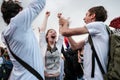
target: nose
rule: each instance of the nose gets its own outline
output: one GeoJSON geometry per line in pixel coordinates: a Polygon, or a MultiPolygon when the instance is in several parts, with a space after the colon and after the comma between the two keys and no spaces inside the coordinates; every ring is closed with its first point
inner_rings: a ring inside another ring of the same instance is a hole
{"type": "Polygon", "coordinates": [[[85,22],[85,17],[83,19],[85,22]]]}
{"type": "Polygon", "coordinates": [[[54,32],[51,33],[56,34],[55,30],[54,32]]]}

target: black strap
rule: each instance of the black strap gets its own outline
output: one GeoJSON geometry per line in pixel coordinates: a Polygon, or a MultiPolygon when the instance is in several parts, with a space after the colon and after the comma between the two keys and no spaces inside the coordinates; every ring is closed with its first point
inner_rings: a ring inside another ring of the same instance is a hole
{"type": "Polygon", "coordinates": [[[95,58],[96,58],[98,65],[103,75],[104,73],[105,75],[105,72],[100,61],[95,49],[93,43],[91,36],[89,34],[88,40],[91,46],[92,52],[92,66],[91,77],[93,78],[94,77],[95,67],[95,58]]]}
{"type": "Polygon", "coordinates": [[[111,31],[109,27],[109,26],[106,25],[106,27],[109,37],[109,43],[108,47],[109,45],[108,56],[108,60],[107,69],[108,71],[108,65],[111,63],[109,63],[111,59],[110,55],[111,47],[110,48],[111,44],[111,37],[113,33],[112,29],[111,31]]]}
{"type": "Polygon", "coordinates": [[[91,77],[93,78],[94,77],[95,67],[95,55],[96,54],[92,53],[92,66],[91,77]]]}
{"type": "Polygon", "coordinates": [[[15,59],[22,65],[24,66],[22,67],[24,67],[35,76],[40,80],[43,80],[42,76],[33,68],[21,59],[12,52],[14,51],[11,50],[9,45],[5,37],[4,38],[10,52],[15,59]]]}

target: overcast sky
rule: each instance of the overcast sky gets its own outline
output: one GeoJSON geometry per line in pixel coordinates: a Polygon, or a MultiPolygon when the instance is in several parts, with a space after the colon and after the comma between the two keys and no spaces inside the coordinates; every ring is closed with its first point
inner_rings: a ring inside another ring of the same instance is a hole
{"type": "MultiPolygon", "coordinates": [[[[46,0],[46,5],[44,9],[40,14],[34,21],[32,25],[35,32],[37,39],[38,37],[38,28],[41,24],[44,17],[44,15],[46,11],[50,11],[51,12],[51,16],[49,17],[48,26],[47,24],[47,29],[51,28],[55,29],[58,33],[58,28],[59,28],[58,24],[57,13],[61,12],[66,18],[69,17],[70,17],[70,23],[71,21],[70,26],[71,28],[76,27],[80,27],[84,25],[85,24],[83,20],[84,17],[88,9],[94,6],[98,6],[101,5],[105,7],[108,12],[108,18],[105,23],[108,24],[109,24],[110,21],[114,18],[120,16],[120,0],[46,0]]],[[[6,26],[6,25],[3,20],[1,16],[2,16],[1,11],[0,14],[0,34],[2,31],[6,26]]],[[[24,8],[28,5],[31,0],[19,0],[21,1],[23,6],[24,6],[24,8]]],[[[82,39],[83,38],[85,37],[81,36],[83,37],[78,36],[73,38],[77,41],[78,41],[82,39]]],[[[2,1],[3,0],[0,0],[0,6],[2,2],[2,1]]],[[[2,45],[1,40],[0,38],[0,45],[2,45]]]]}

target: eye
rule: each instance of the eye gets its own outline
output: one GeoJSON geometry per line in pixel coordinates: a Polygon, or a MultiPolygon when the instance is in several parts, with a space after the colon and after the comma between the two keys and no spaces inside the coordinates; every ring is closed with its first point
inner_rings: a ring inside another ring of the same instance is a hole
{"type": "Polygon", "coordinates": [[[52,31],[49,31],[49,33],[52,33],[52,31]]]}

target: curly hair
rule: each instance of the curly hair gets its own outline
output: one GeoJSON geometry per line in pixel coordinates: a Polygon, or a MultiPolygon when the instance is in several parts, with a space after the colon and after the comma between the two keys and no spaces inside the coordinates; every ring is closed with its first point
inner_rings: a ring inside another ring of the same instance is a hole
{"type": "Polygon", "coordinates": [[[4,0],[1,6],[1,10],[3,19],[4,19],[5,23],[9,24],[10,23],[10,19],[15,16],[19,13],[19,11],[23,9],[18,3],[18,1],[9,0],[7,1],[4,0]]]}
{"type": "Polygon", "coordinates": [[[88,10],[91,14],[95,14],[96,16],[96,21],[104,21],[102,22],[106,21],[107,17],[107,12],[103,6],[96,6],[94,7],[93,7],[88,10]]]}

